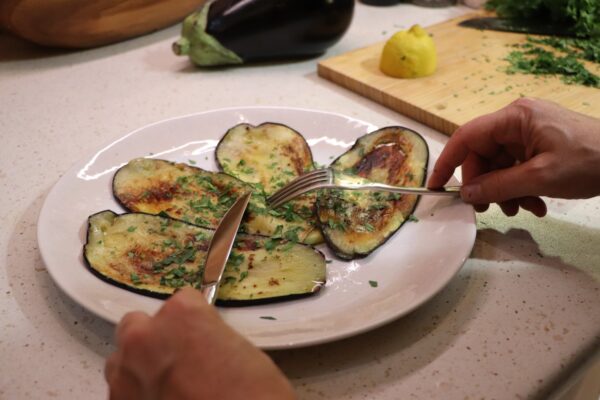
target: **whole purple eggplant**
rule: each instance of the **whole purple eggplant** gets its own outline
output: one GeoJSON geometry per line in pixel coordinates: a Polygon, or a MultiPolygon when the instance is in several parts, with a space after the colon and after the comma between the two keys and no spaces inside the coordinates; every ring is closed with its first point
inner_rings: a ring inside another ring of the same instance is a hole
{"type": "Polygon", "coordinates": [[[246,62],[310,57],[320,55],[341,38],[350,24],[353,14],[354,0],[213,0],[206,3],[196,12],[187,17],[183,23],[182,36],[173,46],[174,52],[179,55],[189,55],[191,61],[200,66],[210,66],[248,63],[246,62]]]}

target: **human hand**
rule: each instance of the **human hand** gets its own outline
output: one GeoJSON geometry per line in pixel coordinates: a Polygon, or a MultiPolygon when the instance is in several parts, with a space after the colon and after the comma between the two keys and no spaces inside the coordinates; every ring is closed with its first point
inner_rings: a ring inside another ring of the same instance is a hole
{"type": "Polygon", "coordinates": [[[461,190],[461,197],[465,202],[472,203],[477,211],[485,211],[492,202],[498,203],[506,215],[515,215],[521,207],[540,217],[546,214],[546,204],[539,196],[563,198],[588,198],[600,194],[600,121],[566,109],[547,101],[523,98],[494,113],[477,118],[456,130],[441,153],[427,184],[428,188],[438,188],[444,185],[452,175],[456,167],[462,165],[463,186],[461,190]]]}
{"type": "Polygon", "coordinates": [[[180,400],[197,399],[295,399],[294,394],[290,384],[269,357],[225,324],[214,308],[208,304],[197,290],[189,288],[182,290],[170,298],[153,318],[142,312],[133,312],[125,315],[117,327],[116,333],[118,349],[106,362],[105,376],[110,388],[110,399],[176,399],[180,400]]]}

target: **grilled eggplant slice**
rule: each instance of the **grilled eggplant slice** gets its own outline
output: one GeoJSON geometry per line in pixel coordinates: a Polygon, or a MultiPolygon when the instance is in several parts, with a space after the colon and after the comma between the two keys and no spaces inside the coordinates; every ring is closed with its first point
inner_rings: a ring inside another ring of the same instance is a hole
{"type": "MultiPolygon", "coordinates": [[[[219,166],[224,172],[252,185],[268,197],[293,179],[315,168],[309,145],[300,133],[285,125],[274,123],[266,123],[256,126],[245,123],[241,123],[228,130],[217,146],[216,155],[219,166]]],[[[316,193],[308,193],[288,203],[274,211],[292,220],[304,220],[313,228],[305,242],[311,244],[321,243],[323,239],[319,230],[314,227],[317,225],[315,213],[316,193]]]]}
{"type": "MultiPolygon", "coordinates": [[[[131,161],[116,173],[113,182],[113,193],[120,203],[129,211],[156,214],[163,212],[173,218],[208,228],[216,228],[222,216],[240,195],[253,190],[253,187],[227,174],[206,171],[192,166],[153,159],[136,159],[131,161]]],[[[255,191],[252,196],[249,207],[240,230],[246,233],[273,236],[283,234],[290,239],[300,242],[312,244],[322,238],[317,227],[294,213],[282,211],[268,210],[263,192],[255,191]]]]}
{"type": "MultiPolygon", "coordinates": [[[[318,196],[317,211],[321,229],[327,243],[338,257],[345,259],[352,259],[365,257],[382,244],[401,227],[416,207],[418,195],[402,195],[371,191],[352,191],[330,190],[320,192],[318,196]]],[[[353,174],[372,181],[401,186],[421,186],[425,183],[428,158],[428,148],[426,142],[418,133],[403,127],[386,127],[359,138],[353,147],[333,162],[331,166],[336,171],[353,174]]]]}
{"type": "MultiPolygon", "coordinates": [[[[214,231],[170,218],[140,213],[118,215],[110,211],[104,211],[90,216],[84,255],[90,270],[104,280],[121,287],[142,294],[160,298],[168,297],[177,289],[188,286],[197,287],[201,281],[206,252],[214,231]]],[[[217,304],[226,305],[243,305],[297,298],[318,292],[325,281],[325,260],[323,254],[308,246],[282,240],[272,239],[260,236],[239,234],[227,263],[223,279],[218,293],[217,304]]]]}

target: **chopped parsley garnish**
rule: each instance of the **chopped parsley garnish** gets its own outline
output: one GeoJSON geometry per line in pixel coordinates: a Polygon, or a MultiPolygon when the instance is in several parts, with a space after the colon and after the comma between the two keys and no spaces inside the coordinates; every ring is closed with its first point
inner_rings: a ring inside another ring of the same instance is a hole
{"type": "Polygon", "coordinates": [[[280,240],[274,239],[266,239],[264,243],[264,248],[268,251],[272,251],[277,245],[279,241],[280,240]]]}
{"type": "MultiPolygon", "coordinates": [[[[210,224],[207,220],[200,217],[195,217],[194,222],[195,225],[204,225],[202,226],[210,225],[210,224]]],[[[200,240],[202,239],[198,239],[196,240],[200,240]]],[[[199,235],[202,233],[198,234],[199,235]]]]}
{"type": "Polygon", "coordinates": [[[188,203],[189,207],[195,212],[201,212],[204,210],[216,210],[216,205],[212,203],[211,199],[208,196],[204,195],[199,199],[197,200],[190,200],[188,203]]]}
{"type": "Polygon", "coordinates": [[[219,205],[223,206],[228,208],[232,206],[236,199],[232,196],[226,193],[220,195],[218,201],[219,205]]]}
{"type": "Polygon", "coordinates": [[[237,278],[233,276],[227,276],[223,278],[224,280],[224,284],[232,284],[236,282],[237,280],[237,278]]]}
{"type": "Polygon", "coordinates": [[[142,282],[141,281],[139,277],[136,273],[132,272],[130,275],[131,280],[134,285],[138,285],[142,282]]]}
{"type": "Polygon", "coordinates": [[[179,176],[178,178],[177,176],[176,183],[181,186],[183,186],[181,187],[187,186],[188,182],[189,182],[189,178],[186,176],[179,176]]]}
{"type": "Polygon", "coordinates": [[[193,261],[195,257],[196,253],[196,249],[192,247],[188,246],[182,250],[174,253],[164,259],[153,264],[154,271],[160,271],[165,267],[175,263],[181,266],[183,264],[188,261],[193,261]]]}
{"type": "Polygon", "coordinates": [[[196,179],[196,183],[203,188],[206,189],[211,192],[218,192],[218,189],[213,183],[210,176],[206,176],[198,175],[194,178],[196,179]]]}
{"type": "Polygon", "coordinates": [[[282,239],[283,237],[282,233],[283,231],[283,225],[277,225],[277,226],[274,232],[271,234],[271,238],[274,239],[282,239]]]}
{"type": "Polygon", "coordinates": [[[346,229],[346,227],[344,223],[333,219],[328,219],[327,221],[327,225],[330,229],[337,230],[345,231],[346,229]]]}
{"type": "Polygon", "coordinates": [[[284,238],[290,241],[295,242],[299,242],[300,240],[298,236],[298,231],[303,229],[300,227],[296,227],[288,230],[284,233],[284,238]]]}
{"type": "Polygon", "coordinates": [[[198,232],[194,237],[195,240],[197,241],[201,241],[206,239],[206,234],[202,232],[198,232]]]}
{"type": "Polygon", "coordinates": [[[261,319],[270,320],[276,320],[276,318],[272,316],[260,316],[261,319]]]}
{"type": "Polygon", "coordinates": [[[281,208],[283,209],[283,216],[286,221],[291,222],[297,221],[301,221],[302,219],[295,211],[293,205],[289,203],[286,203],[288,204],[284,204],[281,208]]]}
{"type": "Polygon", "coordinates": [[[238,266],[242,264],[245,258],[244,254],[239,253],[231,252],[227,261],[230,264],[234,266],[238,266]]]}
{"type": "Polygon", "coordinates": [[[170,218],[170,217],[165,211],[161,211],[158,213],[158,217],[159,216],[163,218],[170,218]]]}
{"type": "Polygon", "coordinates": [[[239,282],[242,282],[248,275],[248,271],[242,271],[240,275],[239,282]]]}
{"type": "Polygon", "coordinates": [[[373,280],[369,280],[369,282],[370,286],[376,288],[374,287],[378,287],[378,282],[373,280]]]}
{"type": "Polygon", "coordinates": [[[135,226],[129,226],[127,229],[128,232],[133,232],[138,228],[135,226]]]}
{"type": "Polygon", "coordinates": [[[191,165],[195,165],[196,163],[196,161],[191,159],[188,160],[188,161],[191,165]]]}
{"type": "Polygon", "coordinates": [[[408,217],[408,221],[415,222],[419,222],[419,220],[414,214],[410,214],[408,217]]]}

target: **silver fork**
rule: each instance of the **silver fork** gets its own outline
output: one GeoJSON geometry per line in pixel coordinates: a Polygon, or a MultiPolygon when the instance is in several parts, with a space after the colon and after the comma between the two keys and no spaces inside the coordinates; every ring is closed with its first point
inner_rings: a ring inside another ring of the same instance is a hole
{"type": "Polygon", "coordinates": [[[342,173],[329,168],[324,168],[309,172],[294,179],[267,199],[267,202],[270,207],[275,208],[307,192],[319,189],[365,190],[374,190],[391,192],[395,193],[425,195],[454,196],[459,196],[460,192],[460,186],[448,186],[438,189],[430,189],[423,187],[402,187],[373,182],[358,176],[342,173]]]}

